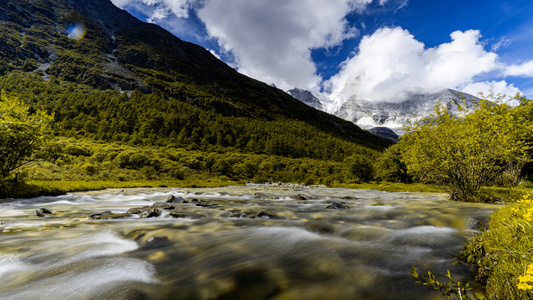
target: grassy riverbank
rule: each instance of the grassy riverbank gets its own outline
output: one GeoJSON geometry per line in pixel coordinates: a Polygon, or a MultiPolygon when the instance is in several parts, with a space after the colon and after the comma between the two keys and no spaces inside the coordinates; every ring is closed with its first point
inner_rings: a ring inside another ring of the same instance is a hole
{"type": "Polygon", "coordinates": [[[219,187],[237,185],[243,185],[244,182],[217,180],[142,180],[120,181],[44,181],[30,180],[32,181],[13,183],[4,183],[0,192],[0,198],[28,198],[46,195],[60,195],[72,192],[80,191],[101,190],[109,188],[141,188],[172,187],[219,187]]]}
{"type": "MultiPolygon", "coordinates": [[[[60,195],[72,192],[81,191],[100,190],[110,188],[137,188],[178,187],[220,187],[236,185],[244,185],[245,181],[218,180],[213,179],[205,180],[129,180],[125,181],[113,180],[98,180],[94,181],[74,180],[29,180],[25,182],[9,183],[4,183],[0,192],[0,198],[28,198],[46,195],[60,195]]],[[[374,182],[372,183],[348,184],[335,183],[331,187],[336,188],[365,189],[380,190],[390,192],[415,192],[438,193],[445,193],[441,187],[433,185],[417,183],[410,184],[400,183],[384,183],[374,182]]]]}
{"type": "MultiPolygon", "coordinates": [[[[27,198],[46,195],[59,195],[71,192],[81,191],[100,190],[108,188],[143,188],[150,187],[154,188],[159,187],[219,187],[237,185],[244,185],[246,181],[236,181],[212,178],[214,179],[164,180],[128,180],[124,181],[118,180],[28,180],[24,182],[11,183],[6,182],[1,185],[0,194],[0,198],[27,198]]],[[[405,184],[407,183],[371,182],[354,184],[334,183],[329,187],[338,188],[361,189],[368,189],[392,192],[411,192],[434,193],[446,193],[442,187],[436,185],[417,183],[405,184]]],[[[533,193],[533,189],[525,188],[516,189],[488,187],[481,191],[493,200],[488,202],[500,202],[512,203],[517,199],[528,193],[533,193]]]]}
{"type": "Polygon", "coordinates": [[[533,291],[533,201],[529,195],[526,195],[516,203],[504,207],[492,214],[488,229],[482,233],[471,238],[461,255],[463,260],[477,268],[476,278],[480,281],[486,283],[486,295],[488,299],[533,299],[533,291]]]}
{"type": "Polygon", "coordinates": [[[445,191],[441,187],[434,185],[419,183],[413,183],[409,184],[405,183],[393,183],[385,182],[387,183],[375,182],[370,183],[353,183],[349,184],[337,183],[332,185],[332,187],[339,188],[362,189],[369,189],[385,191],[390,192],[416,192],[439,193],[444,193],[445,191]]]}

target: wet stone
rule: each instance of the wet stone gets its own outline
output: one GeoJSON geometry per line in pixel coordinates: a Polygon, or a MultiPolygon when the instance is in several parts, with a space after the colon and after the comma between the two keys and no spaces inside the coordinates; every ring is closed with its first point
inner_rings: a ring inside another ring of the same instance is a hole
{"type": "Polygon", "coordinates": [[[297,200],[308,200],[307,197],[301,194],[296,195],[298,196],[291,197],[292,199],[297,200]]]}
{"type": "Polygon", "coordinates": [[[188,203],[185,199],[179,196],[175,196],[172,194],[165,199],[166,204],[167,203],[188,203]]]}
{"type": "Polygon", "coordinates": [[[35,211],[37,216],[42,217],[44,217],[46,213],[47,214],[52,214],[52,212],[44,207],[43,207],[39,208],[39,209],[35,211]]]}
{"type": "Polygon", "coordinates": [[[205,207],[212,207],[216,205],[212,203],[213,202],[202,200],[201,200],[196,203],[196,206],[205,207]]]}
{"type": "Polygon", "coordinates": [[[150,249],[157,249],[165,247],[171,245],[171,243],[168,237],[164,236],[160,237],[151,237],[146,240],[142,245],[143,250],[150,249]]]}
{"type": "Polygon", "coordinates": [[[127,210],[127,213],[132,214],[140,214],[146,211],[150,211],[152,209],[149,207],[146,207],[142,208],[131,208],[127,210]]]}
{"type": "Polygon", "coordinates": [[[269,212],[268,212],[263,211],[258,214],[257,215],[258,218],[273,219],[276,217],[275,215],[269,212]]]}
{"type": "Polygon", "coordinates": [[[103,219],[101,220],[119,219],[128,218],[132,217],[132,215],[128,213],[118,213],[120,214],[113,213],[110,211],[105,211],[105,212],[93,214],[87,217],[90,219],[94,219],[96,220],[103,219]]]}
{"type": "Polygon", "coordinates": [[[172,204],[165,202],[156,202],[151,205],[152,208],[165,209],[174,209],[174,206],[172,204]]]}
{"type": "Polygon", "coordinates": [[[188,218],[188,215],[184,213],[175,211],[174,211],[169,214],[169,215],[174,218],[188,218]]]}
{"type": "Polygon", "coordinates": [[[244,212],[238,211],[233,211],[230,217],[233,218],[254,218],[273,219],[277,219],[276,215],[270,212],[266,211],[255,212],[251,211],[244,212]]]}
{"type": "Polygon", "coordinates": [[[349,208],[346,204],[345,202],[332,202],[331,204],[326,207],[326,209],[345,209],[349,208]]]}
{"type": "Polygon", "coordinates": [[[161,214],[161,210],[159,209],[155,209],[154,207],[154,209],[147,211],[145,211],[139,214],[139,217],[142,218],[150,218],[159,217],[161,214]]]}

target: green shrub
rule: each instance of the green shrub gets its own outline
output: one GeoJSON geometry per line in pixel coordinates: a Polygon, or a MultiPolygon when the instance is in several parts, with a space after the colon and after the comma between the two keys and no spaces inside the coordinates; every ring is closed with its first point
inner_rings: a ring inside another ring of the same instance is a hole
{"type": "Polygon", "coordinates": [[[380,157],[376,163],[375,170],[376,168],[376,178],[381,181],[394,182],[409,183],[413,183],[413,178],[408,172],[407,167],[402,160],[402,155],[404,150],[402,148],[402,144],[395,144],[386,149],[384,153],[380,157]]]}

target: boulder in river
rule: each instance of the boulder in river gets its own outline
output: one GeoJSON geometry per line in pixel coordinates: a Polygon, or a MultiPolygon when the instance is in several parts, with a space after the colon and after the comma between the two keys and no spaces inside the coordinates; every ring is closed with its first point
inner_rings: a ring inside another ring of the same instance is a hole
{"type": "Polygon", "coordinates": [[[307,197],[301,194],[296,195],[298,196],[291,197],[292,199],[297,200],[308,200],[307,197]]]}
{"type": "Polygon", "coordinates": [[[147,207],[139,208],[131,208],[127,210],[127,213],[132,214],[139,214],[143,212],[148,211],[152,209],[151,207],[145,206],[147,207]]]}
{"type": "Polygon", "coordinates": [[[159,209],[153,208],[155,209],[148,210],[141,213],[139,215],[140,218],[148,218],[159,217],[161,214],[161,210],[159,209]]]}
{"type": "Polygon", "coordinates": [[[181,212],[176,211],[172,211],[169,215],[174,218],[187,218],[190,217],[186,214],[181,212]]]}
{"type": "Polygon", "coordinates": [[[39,208],[39,209],[35,211],[37,216],[42,217],[44,217],[46,213],[47,214],[52,214],[52,212],[44,207],[43,207],[39,208]]]}
{"type": "Polygon", "coordinates": [[[166,203],[188,203],[185,199],[179,196],[176,196],[172,194],[170,194],[165,200],[166,203]]]}
{"type": "Polygon", "coordinates": [[[87,217],[91,219],[96,219],[96,220],[100,219],[104,220],[117,219],[129,218],[133,216],[132,215],[128,213],[114,213],[110,211],[105,211],[105,212],[93,214],[87,217]]]}
{"type": "Polygon", "coordinates": [[[350,208],[343,202],[332,202],[331,204],[326,207],[326,209],[345,209],[350,208]]]}
{"type": "Polygon", "coordinates": [[[198,202],[197,200],[196,206],[205,207],[212,207],[216,205],[210,201],[203,200],[199,200],[198,202]]]}
{"type": "Polygon", "coordinates": [[[174,210],[175,208],[173,204],[166,202],[154,202],[151,207],[153,208],[169,210],[174,210]]]}
{"type": "Polygon", "coordinates": [[[236,218],[248,218],[252,219],[253,218],[274,219],[278,218],[276,215],[268,211],[259,211],[261,212],[247,211],[243,212],[239,211],[233,211],[231,216],[229,217],[236,218]]]}

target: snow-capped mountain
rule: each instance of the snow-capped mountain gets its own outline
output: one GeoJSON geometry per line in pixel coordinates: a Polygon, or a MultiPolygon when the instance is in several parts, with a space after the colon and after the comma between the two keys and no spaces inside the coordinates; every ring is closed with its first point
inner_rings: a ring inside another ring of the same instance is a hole
{"type": "Polygon", "coordinates": [[[286,92],[289,94],[296,99],[297,99],[311,107],[321,110],[323,110],[323,105],[320,100],[309,91],[296,88],[288,91],[286,92]]]}
{"type": "Polygon", "coordinates": [[[467,106],[480,99],[468,94],[449,89],[447,89],[436,93],[422,94],[412,94],[408,96],[407,100],[396,103],[364,101],[354,98],[350,98],[343,101],[336,101],[337,106],[330,107],[329,112],[337,116],[354,123],[367,130],[376,127],[386,127],[392,130],[399,135],[403,134],[402,126],[406,124],[407,120],[416,120],[433,112],[440,99],[440,105],[445,105],[453,115],[459,112],[458,105],[463,105],[463,99],[467,106]]]}

